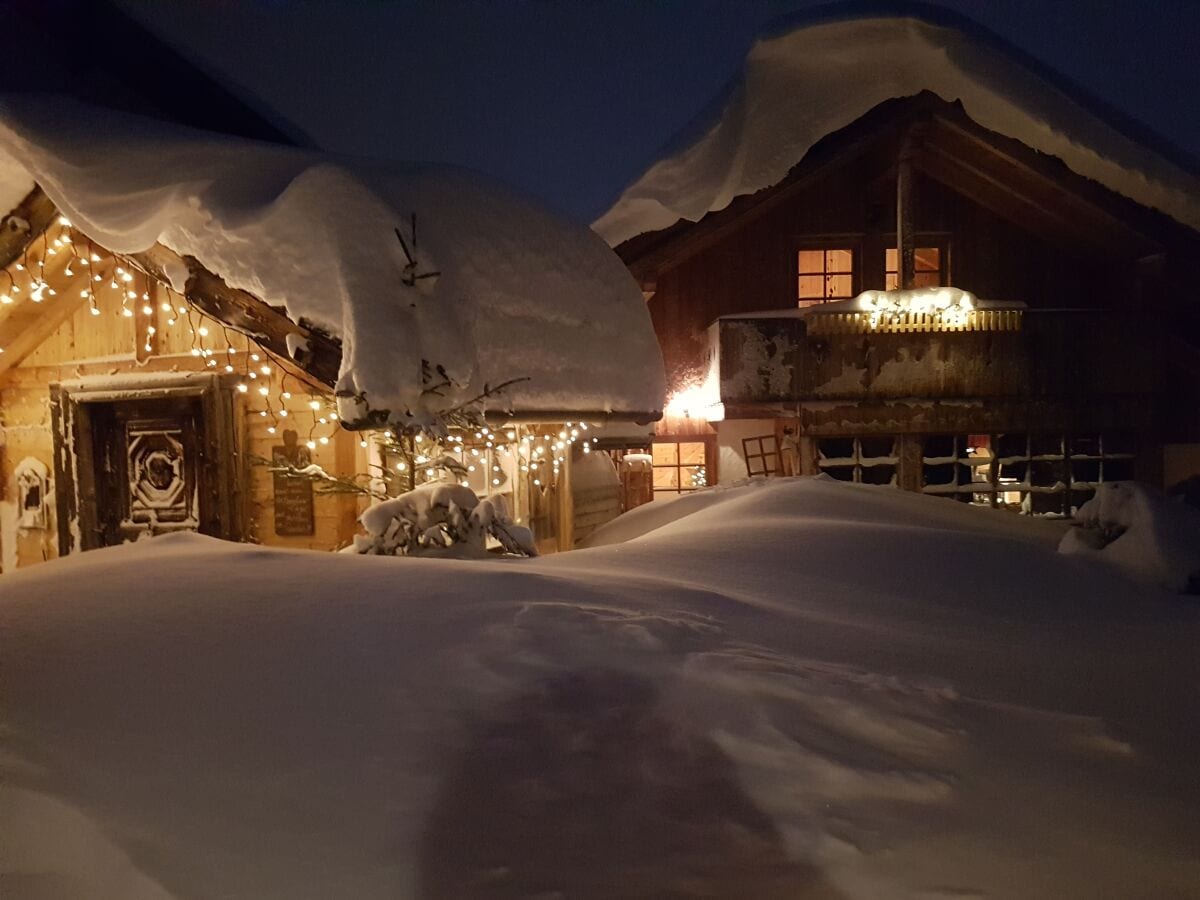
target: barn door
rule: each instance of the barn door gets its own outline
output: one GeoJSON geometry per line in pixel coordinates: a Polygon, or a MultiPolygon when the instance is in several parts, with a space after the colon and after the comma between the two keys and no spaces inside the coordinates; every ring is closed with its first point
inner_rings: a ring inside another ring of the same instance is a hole
{"type": "Polygon", "coordinates": [[[205,518],[202,506],[208,493],[203,485],[204,473],[203,411],[199,396],[179,396],[93,404],[89,408],[92,436],[92,478],[96,494],[94,529],[96,546],[109,546],[176,531],[199,531],[205,518]]]}

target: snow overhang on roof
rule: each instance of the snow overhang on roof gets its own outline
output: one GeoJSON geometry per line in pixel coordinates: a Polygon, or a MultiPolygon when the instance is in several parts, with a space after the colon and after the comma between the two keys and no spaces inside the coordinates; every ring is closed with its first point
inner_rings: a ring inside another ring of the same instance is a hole
{"type": "Polygon", "coordinates": [[[663,363],[641,292],[619,259],[592,231],[557,217],[532,200],[469,171],[443,166],[339,160],[306,151],[196,131],[54,98],[25,96],[0,100],[0,198],[10,210],[35,181],[78,230],[114,253],[139,254],[161,244],[182,257],[191,257],[232,286],[342,339],[342,360],[337,386],[348,421],[364,414],[363,398],[370,410],[410,411],[422,420],[504,382],[522,378],[486,403],[489,410],[652,419],[663,408],[663,363]]]}
{"type": "Polygon", "coordinates": [[[671,146],[669,152],[632,184],[593,226],[613,247],[642,233],[661,231],[681,220],[696,222],[709,212],[722,210],[734,199],[778,184],[820,139],[847,126],[886,100],[930,91],[949,101],[959,101],[977,124],[1062,160],[1069,168],[1142,205],[1162,211],[1183,224],[1200,231],[1200,180],[1193,168],[1130,137],[1133,127],[1122,127],[1051,74],[973,24],[922,6],[905,15],[856,14],[835,8],[823,17],[756,42],[736,80],[671,146]]]}

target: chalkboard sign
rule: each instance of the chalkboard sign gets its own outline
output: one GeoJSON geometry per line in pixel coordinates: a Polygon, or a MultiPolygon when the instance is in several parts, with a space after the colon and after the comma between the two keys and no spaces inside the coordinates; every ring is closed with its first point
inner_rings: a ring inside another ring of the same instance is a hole
{"type": "MultiPolygon", "coordinates": [[[[315,533],[313,498],[313,483],[309,480],[282,472],[274,472],[274,529],[276,534],[282,536],[309,536],[315,533]]],[[[273,464],[278,467],[288,466],[295,469],[301,469],[311,464],[311,456],[307,448],[299,445],[297,432],[289,430],[283,433],[284,445],[272,447],[273,464]]]]}

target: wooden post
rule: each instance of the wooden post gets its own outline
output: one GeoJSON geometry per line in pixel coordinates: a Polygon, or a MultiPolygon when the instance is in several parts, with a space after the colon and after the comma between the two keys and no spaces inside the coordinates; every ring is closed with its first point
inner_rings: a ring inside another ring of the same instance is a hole
{"type": "Polygon", "coordinates": [[[898,460],[897,485],[902,490],[914,492],[920,492],[923,485],[923,448],[924,444],[922,435],[902,434],[897,437],[897,452],[898,460]]]}
{"type": "Polygon", "coordinates": [[[912,157],[914,149],[914,139],[909,131],[901,139],[897,165],[896,198],[898,266],[898,275],[899,287],[903,289],[911,289],[915,283],[916,220],[914,202],[912,157]]]}
{"type": "Polygon", "coordinates": [[[558,508],[558,524],[557,547],[558,551],[567,551],[574,548],[574,506],[572,493],[571,470],[571,452],[566,452],[564,457],[560,473],[556,481],[558,508]]]}

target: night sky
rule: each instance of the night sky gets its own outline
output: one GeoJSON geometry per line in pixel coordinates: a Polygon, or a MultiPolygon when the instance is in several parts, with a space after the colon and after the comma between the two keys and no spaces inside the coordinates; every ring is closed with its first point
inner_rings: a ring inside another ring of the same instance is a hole
{"type": "MultiPolygon", "coordinates": [[[[577,2],[412,3],[173,0],[120,0],[122,6],[231,86],[279,113],[327,150],[402,160],[429,160],[464,164],[522,187],[579,221],[590,222],[658,155],[658,151],[733,77],[757,33],[774,18],[821,3],[756,0],[585,3],[577,2]]],[[[938,4],[965,14],[1163,136],[1196,159],[1200,150],[1200,0],[941,0],[938,4]]]]}

